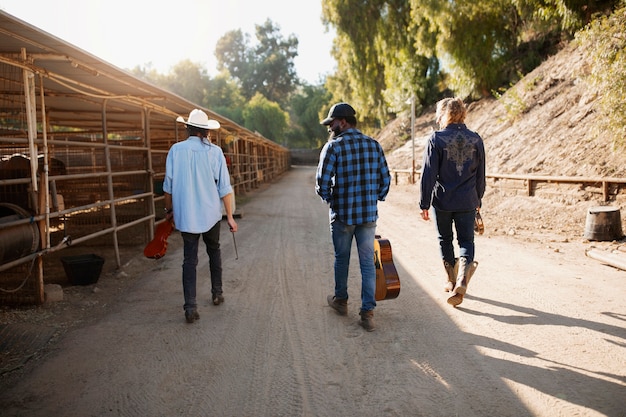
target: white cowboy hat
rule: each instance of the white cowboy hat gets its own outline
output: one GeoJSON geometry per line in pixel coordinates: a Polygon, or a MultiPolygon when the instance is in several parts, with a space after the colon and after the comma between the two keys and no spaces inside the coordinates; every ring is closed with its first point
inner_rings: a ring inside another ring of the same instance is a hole
{"type": "Polygon", "coordinates": [[[195,109],[190,112],[188,120],[186,122],[182,116],[178,116],[176,120],[177,121],[185,124],[203,129],[211,129],[216,130],[220,128],[220,123],[215,120],[209,119],[206,113],[199,109],[195,109]]]}

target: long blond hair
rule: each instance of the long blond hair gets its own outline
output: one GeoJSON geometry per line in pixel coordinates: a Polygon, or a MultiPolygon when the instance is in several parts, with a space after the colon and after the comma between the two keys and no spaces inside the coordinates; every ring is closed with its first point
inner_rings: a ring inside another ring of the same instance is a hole
{"type": "Polygon", "coordinates": [[[438,101],[436,108],[436,120],[440,127],[444,128],[450,124],[457,123],[464,123],[467,111],[464,102],[459,98],[446,98],[438,101]]]}

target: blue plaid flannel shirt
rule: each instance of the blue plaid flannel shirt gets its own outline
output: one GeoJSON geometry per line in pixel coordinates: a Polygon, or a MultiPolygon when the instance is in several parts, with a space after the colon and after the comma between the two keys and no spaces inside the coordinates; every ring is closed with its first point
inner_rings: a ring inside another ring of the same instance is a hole
{"type": "Polygon", "coordinates": [[[357,225],[376,221],[378,217],[377,206],[377,201],[383,201],[388,193],[390,185],[390,175],[386,159],[381,145],[377,141],[354,128],[346,130],[332,140],[326,143],[321,152],[316,174],[316,193],[326,202],[330,204],[330,215],[331,221],[337,218],[342,222],[349,225],[357,225]]]}

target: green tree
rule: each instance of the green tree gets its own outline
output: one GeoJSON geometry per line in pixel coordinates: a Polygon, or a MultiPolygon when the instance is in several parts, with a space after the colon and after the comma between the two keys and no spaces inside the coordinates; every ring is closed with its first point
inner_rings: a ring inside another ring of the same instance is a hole
{"type": "Polygon", "coordinates": [[[156,69],[154,69],[151,62],[142,66],[138,65],[131,69],[130,72],[137,77],[152,83],[158,86],[162,86],[162,81],[164,76],[159,73],[156,69]]]}
{"type": "Polygon", "coordinates": [[[596,135],[609,135],[613,137],[615,144],[622,147],[626,146],[626,88],[626,33],[624,29],[626,25],[626,1],[621,1],[621,7],[608,17],[603,17],[593,22],[576,36],[582,51],[586,53],[590,64],[588,80],[595,89],[600,92],[598,102],[599,121],[596,131],[591,132],[596,135]]]}
{"type": "Polygon", "coordinates": [[[584,27],[584,25],[588,24],[597,13],[605,13],[615,7],[619,4],[619,0],[519,0],[514,2],[524,22],[549,22],[551,26],[555,26],[562,30],[571,34],[584,27]]]}
{"type": "Polygon", "coordinates": [[[201,105],[205,103],[205,98],[207,94],[207,87],[210,79],[205,68],[200,65],[189,60],[183,60],[174,66],[169,74],[162,78],[159,85],[174,93],[179,95],[194,103],[201,105]]]}
{"type": "Polygon", "coordinates": [[[472,0],[459,0],[451,2],[441,2],[418,0],[411,0],[411,15],[415,22],[427,23],[422,27],[417,27],[414,33],[417,49],[423,51],[428,51],[433,55],[440,57],[450,75],[450,87],[460,96],[469,96],[476,92],[480,95],[488,95],[493,88],[501,84],[502,67],[508,62],[517,43],[519,26],[509,24],[520,19],[512,2],[508,0],[494,0],[486,2],[476,2],[472,0]]]}
{"type": "Polygon", "coordinates": [[[373,124],[377,120],[382,120],[386,118],[386,107],[382,98],[382,92],[385,87],[384,64],[379,58],[379,52],[376,47],[377,34],[380,28],[381,12],[385,0],[322,0],[322,13],[325,24],[335,26],[336,34],[332,54],[337,63],[337,72],[327,79],[327,89],[332,92],[335,101],[343,100],[350,101],[357,111],[358,118],[366,124],[373,124]]]}
{"type": "Polygon", "coordinates": [[[327,129],[319,123],[325,117],[328,110],[326,107],[331,98],[330,94],[322,85],[316,86],[306,84],[291,95],[289,106],[290,119],[291,123],[287,135],[287,142],[290,148],[294,148],[313,149],[318,148],[327,140],[328,134],[327,129]],[[324,116],[320,117],[320,110],[322,110],[324,116]]]}
{"type": "Polygon", "coordinates": [[[244,121],[243,116],[243,108],[246,101],[241,93],[239,86],[225,69],[216,76],[208,81],[208,85],[206,91],[206,96],[203,102],[207,107],[220,114],[239,124],[243,125],[244,121]]]}
{"type": "MultiPolygon", "coordinates": [[[[440,76],[439,67],[439,62],[432,49],[427,49],[423,52],[418,50],[414,41],[413,34],[417,25],[411,17],[410,2],[405,0],[391,0],[386,2],[382,15],[382,23],[376,45],[385,68],[385,87],[382,93],[389,113],[396,113],[407,109],[407,99],[413,96],[417,98],[419,104],[428,104],[432,102],[438,97],[440,76]]],[[[422,21],[419,25],[427,23],[422,21]]]]}
{"type": "Polygon", "coordinates": [[[595,12],[609,10],[618,0],[494,0],[479,2],[472,0],[439,1],[435,0],[322,0],[323,19],[326,24],[335,28],[337,32],[332,52],[337,62],[337,72],[328,78],[326,86],[333,94],[333,102],[342,99],[351,102],[360,112],[360,119],[371,125],[372,119],[384,122],[387,113],[400,111],[406,98],[414,94],[422,104],[430,104],[449,88],[462,97],[482,97],[500,87],[509,85],[531,70],[550,54],[562,39],[568,37],[584,23],[589,21],[595,12]]]}
{"type": "Polygon", "coordinates": [[[281,144],[286,145],[285,141],[286,137],[285,134],[289,124],[289,117],[288,113],[282,110],[278,103],[272,102],[258,92],[245,106],[243,109],[244,126],[250,130],[258,132],[267,138],[281,144]]]}
{"type": "Polygon", "coordinates": [[[323,16],[325,23],[336,28],[337,35],[334,41],[333,55],[337,62],[337,72],[328,78],[327,87],[333,94],[333,101],[346,100],[355,106],[360,120],[367,126],[374,127],[386,121],[390,115],[407,109],[407,100],[415,95],[422,104],[436,96],[439,88],[439,65],[433,48],[417,49],[413,36],[418,31],[411,15],[411,4],[409,0],[323,0],[323,16]]]}
{"type": "Polygon", "coordinates": [[[551,47],[580,28],[597,11],[606,10],[617,4],[615,0],[596,1],[592,0],[495,0],[479,2],[472,0],[459,0],[444,2],[429,0],[410,0],[412,17],[415,22],[428,23],[417,28],[415,39],[418,50],[430,50],[440,57],[450,76],[450,87],[460,96],[485,96],[495,89],[515,82],[519,76],[529,72],[552,52],[551,47]],[[433,44],[433,33],[436,40],[433,44]]]}
{"type": "Polygon", "coordinates": [[[243,90],[244,95],[248,99],[254,94],[248,95],[251,86],[243,84],[253,77],[254,65],[251,65],[254,61],[253,51],[249,48],[249,35],[245,34],[239,29],[225,33],[218,41],[215,48],[215,55],[217,59],[217,69],[220,71],[228,71],[233,78],[239,83],[243,90]]]}
{"type": "Polygon", "coordinates": [[[298,80],[294,60],[298,53],[298,39],[293,35],[286,38],[281,35],[279,27],[275,25],[268,19],[264,24],[256,26],[256,36],[259,43],[255,49],[257,82],[257,91],[261,92],[268,100],[280,103],[286,103],[290,93],[295,89],[298,80]]]}
{"type": "Polygon", "coordinates": [[[215,52],[219,70],[227,69],[240,85],[242,93],[246,99],[250,99],[257,93],[261,93],[269,100],[283,104],[287,102],[290,93],[295,89],[298,80],[295,68],[294,60],[297,55],[298,39],[292,35],[286,38],[280,33],[280,28],[269,19],[262,25],[256,25],[256,35],[257,43],[254,47],[250,45],[250,37],[237,30],[228,32],[218,40],[215,52]]]}

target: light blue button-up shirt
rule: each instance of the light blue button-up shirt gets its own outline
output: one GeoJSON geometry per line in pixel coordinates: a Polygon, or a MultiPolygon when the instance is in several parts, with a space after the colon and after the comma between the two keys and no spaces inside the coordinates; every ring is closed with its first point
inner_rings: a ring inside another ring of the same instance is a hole
{"type": "Polygon", "coordinates": [[[182,232],[195,233],[202,233],[207,231],[222,219],[221,199],[232,192],[232,188],[225,158],[221,148],[212,144],[206,139],[202,140],[194,135],[183,141],[175,144],[171,147],[166,160],[166,172],[162,190],[172,195],[172,204],[174,220],[177,229],[182,232]]]}

